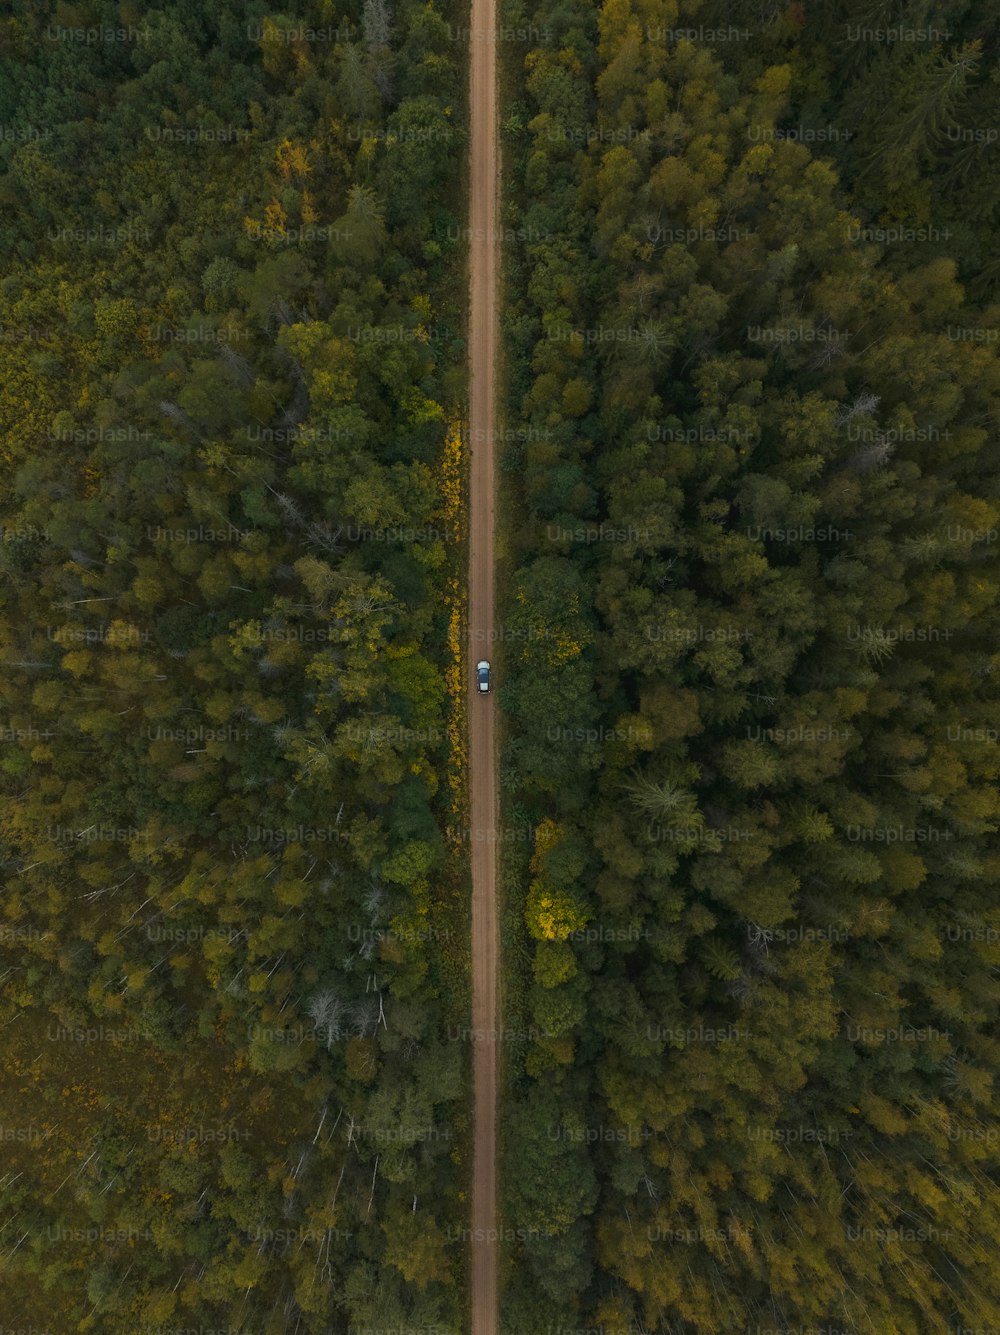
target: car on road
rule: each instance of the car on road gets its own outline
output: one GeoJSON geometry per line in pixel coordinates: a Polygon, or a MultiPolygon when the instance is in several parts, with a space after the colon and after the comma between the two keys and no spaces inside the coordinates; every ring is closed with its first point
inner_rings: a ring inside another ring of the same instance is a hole
{"type": "Polygon", "coordinates": [[[488,693],[491,688],[491,667],[488,661],[484,660],[477,663],[477,681],[479,693],[488,693]]]}

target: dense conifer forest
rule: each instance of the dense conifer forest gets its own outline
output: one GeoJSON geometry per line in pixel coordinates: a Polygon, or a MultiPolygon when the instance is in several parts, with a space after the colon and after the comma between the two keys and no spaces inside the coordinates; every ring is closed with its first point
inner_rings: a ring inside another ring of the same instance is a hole
{"type": "Polygon", "coordinates": [[[461,842],[462,762],[454,725],[461,708],[452,621],[461,615],[461,408],[464,391],[462,192],[464,53],[450,33],[454,15],[431,2],[298,5],[285,14],[229,3],[12,5],[0,22],[0,359],[2,728],[3,1006],[2,1324],[60,1331],[157,1332],[176,1329],[305,1332],[462,1326],[467,978],[461,842]]]}
{"type": "MultiPolygon", "coordinates": [[[[949,1335],[1000,1332],[1000,893],[997,598],[1000,591],[1000,43],[996,18],[969,0],[553,0],[502,0],[498,32],[503,170],[498,616],[492,659],[500,746],[503,991],[500,1238],[503,1335],[949,1335]]],[[[469,1328],[470,1075],[466,553],[468,9],[449,0],[293,0],[280,13],[234,0],[11,0],[0,17],[0,1145],[0,1328],[119,1335],[459,1335],[469,1328]]]]}
{"type": "Polygon", "coordinates": [[[509,533],[503,777],[511,836],[505,874],[510,1045],[504,1206],[517,1238],[507,1265],[506,1330],[598,1329],[602,1334],[837,1331],[904,1335],[1000,1329],[997,1071],[1000,932],[997,775],[998,305],[996,254],[997,39],[994,19],[972,5],[563,3],[555,7],[508,2],[505,22],[527,33],[529,50],[506,53],[505,149],[511,181],[505,331],[509,359],[508,414],[527,425],[504,459],[508,510],[528,517],[509,533]],[[923,38],[864,35],[891,28],[925,31],[923,38]]]}

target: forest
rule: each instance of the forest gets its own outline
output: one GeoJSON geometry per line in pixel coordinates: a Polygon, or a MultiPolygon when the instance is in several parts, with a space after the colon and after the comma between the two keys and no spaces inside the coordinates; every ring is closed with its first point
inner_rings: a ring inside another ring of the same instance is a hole
{"type": "Polygon", "coordinates": [[[425,0],[300,4],[274,15],[257,1],[46,4],[15,0],[0,19],[0,394],[0,657],[3,899],[0,956],[4,1080],[0,1092],[0,1324],[56,1332],[354,1332],[415,1327],[458,1333],[465,1303],[467,912],[462,892],[465,851],[447,837],[463,818],[458,626],[461,617],[464,355],[461,222],[466,68],[449,9],[425,0]]]}
{"type": "Polygon", "coordinates": [[[505,0],[504,24],[537,35],[502,50],[509,231],[503,313],[506,415],[526,430],[504,453],[505,564],[502,781],[511,829],[503,870],[507,1025],[523,1040],[506,1048],[503,1217],[514,1238],[505,1262],[504,1331],[597,1330],[601,1335],[828,1332],[927,1335],[1000,1329],[997,1058],[1000,943],[997,752],[1000,256],[996,244],[998,36],[994,18],[970,3],[606,0],[599,6],[505,0]]]}
{"type": "MultiPolygon", "coordinates": [[[[1000,45],[996,20],[969,0],[502,0],[496,43],[501,85],[503,290],[495,702],[501,735],[504,1043],[500,1174],[503,1335],[934,1335],[1000,1331],[1000,1035],[1000,755],[997,726],[1000,367],[1000,45]]],[[[470,1066],[466,680],[467,9],[447,0],[248,0],[11,0],[0,17],[0,796],[0,1147],[0,1324],[46,1332],[451,1335],[467,1330],[470,1066]]]]}

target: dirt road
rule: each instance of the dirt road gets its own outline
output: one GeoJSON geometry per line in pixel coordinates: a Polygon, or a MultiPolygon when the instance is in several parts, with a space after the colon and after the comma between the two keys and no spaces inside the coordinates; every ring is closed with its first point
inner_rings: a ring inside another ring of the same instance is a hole
{"type": "MultiPolygon", "coordinates": [[[[496,360],[498,236],[497,201],[496,0],[472,0],[470,51],[470,411],[469,661],[471,670],[479,658],[493,659],[494,442],[495,438],[494,372],[496,360]]],[[[498,920],[496,896],[496,864],[498,803],[494,746],[494,701],[492,695],[478,696],[470,669],[470,836],[472,883],[472,990],[474,1145],[471,1226],[472,1231],[471,1286],[472,1335],[497,1335],[497,1212],[496,1129],[498,1029],[498,920]]]]}

